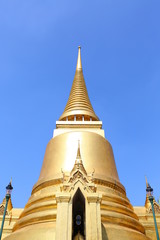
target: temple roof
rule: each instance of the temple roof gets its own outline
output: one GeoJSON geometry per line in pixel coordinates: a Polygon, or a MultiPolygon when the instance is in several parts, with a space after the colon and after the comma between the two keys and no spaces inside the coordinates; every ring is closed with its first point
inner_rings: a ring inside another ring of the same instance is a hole
{"type": "Polygon", "coordinates": [[[68,101],[64,110],[64,111],[59,120],[73,120],[75,115],[77,119],[78,120],[80,119],[78,117],[82,118],[80,117],[84,116],[84,120],[89,120],[91,117],[93,121],[98,121],[99,119],[96,115],[90,102],[86,86],[83,74],[81,59],[81,47],[78,47],[78,54],[77,65],[75,74],[71,90],[68,101]]]}

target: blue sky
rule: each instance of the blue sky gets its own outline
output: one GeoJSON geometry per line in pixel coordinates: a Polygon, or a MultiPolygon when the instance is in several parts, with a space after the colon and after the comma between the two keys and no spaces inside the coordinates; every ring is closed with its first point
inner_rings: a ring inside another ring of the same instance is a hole
{"type": "Polygon", "coordinates": [[[12,175],[14,188],[12,198],[14,207],[24,207],[30,196],[32,188],[38,179],[47,143],[51,139],[55,123],[62,113],[68,98],[74,76],[77,57],[78,46],[82,45],[82,62],[85,79],[91,102],[96,113],[103,122],[103,128],[105,129],[106,137],[112,145],[121,183],[125,186],[129,199],[133,205],[144,205],[145,199],[145,174],[153,188],[156,200],[160,195],[160,179],[159,175],[160,159],[160,22],[160,0],[122,0],[86,1],[20,0],[0,0],[0,109],[1,113],[0,122],[0,162],[1,166],[0,183],[0,203],[5,195],[5,188],[12,175]]]}

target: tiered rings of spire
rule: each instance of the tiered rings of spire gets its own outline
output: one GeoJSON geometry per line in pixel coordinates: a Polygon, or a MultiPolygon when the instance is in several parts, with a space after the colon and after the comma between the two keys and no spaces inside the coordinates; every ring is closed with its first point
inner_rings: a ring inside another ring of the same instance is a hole
{"type": "Polygon", "coordinates": [[[85,82],[83,74],[81,59],[81,48],[79,45],[78,50],[78,54],[77,65],[75,75],[72,86],[69,98],[64,111],[59,120],[62,121],[72,121],[74,120],[79,121],[83,121],[83,120],[87,121],[94,120],[92,121],[97,121],[99,120],[94,111],[89,98],[85,82]]]}

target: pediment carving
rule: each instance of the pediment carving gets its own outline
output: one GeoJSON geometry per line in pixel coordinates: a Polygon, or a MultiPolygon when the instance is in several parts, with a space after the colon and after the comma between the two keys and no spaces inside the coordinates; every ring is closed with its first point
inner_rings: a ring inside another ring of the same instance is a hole
{"type": "MultiPolygon", "coordinates": [[[[154,200],[153,204],[155,213],[160,213],[160,205],[156,202],[154,200]]],[[[152,208],[151,203],[147,210],[148,213],[151,213],[152,212],[152,208]]]]}
{"type": "Polygon", "coordinates": [[[71,172],[70,171],[70,176],[66,177],[68,176],[62,171],[63,177],[63,183],[60,188],[61,188],[61,191],[69,192],[73,190],[74,190],[75,186],[79,183],[81,184],[86,191],[91,192],[96,192],[96,186],[93,182],[93,179],[94,171],[90,174],[88,175],[83,164],[81,157],[80,151],[80,147],[78,144],[77,156],[75,162],[75,163],[71,172]]]}

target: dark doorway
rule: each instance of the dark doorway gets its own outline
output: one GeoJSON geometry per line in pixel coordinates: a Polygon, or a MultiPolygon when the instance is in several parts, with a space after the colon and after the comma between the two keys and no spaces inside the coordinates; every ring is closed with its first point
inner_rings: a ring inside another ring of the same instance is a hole
{"type": "Polygon", "coordinates": [[[74,195],[72,207],[72,240],[76,239],[76,236],[81,236],[81,239],[85,239],[85,199],[82,193],[79,188],[78,189],[75,195],[74,195]]]}

